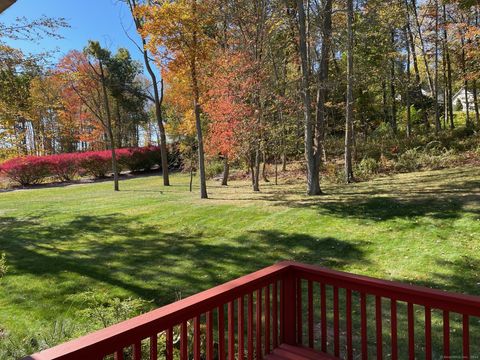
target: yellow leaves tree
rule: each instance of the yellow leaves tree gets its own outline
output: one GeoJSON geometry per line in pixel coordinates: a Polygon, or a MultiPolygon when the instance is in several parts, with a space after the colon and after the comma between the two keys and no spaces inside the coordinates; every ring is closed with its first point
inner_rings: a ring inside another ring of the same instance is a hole
{"type": "Polygon", "coordinates": [[[212,15],[212,4],[207,0],[161,0],[152,5],[139,6],[136,10],[137,15],[145,19],[142,29],[142,35],[147,41],[148,48],[154,55],[157,61],[162,64],[171,72],[185,72],[188,76],[188,83],[195,121],[198,152],[198,166],[200,174],[200,182],[201,198],[208,198],[206,184],[204,152],[201,118],[201,108],[200,99],[202,91],[202,68],[209,58],[214,44],[212,36],[214,32],[214,19],[212,15]]]}

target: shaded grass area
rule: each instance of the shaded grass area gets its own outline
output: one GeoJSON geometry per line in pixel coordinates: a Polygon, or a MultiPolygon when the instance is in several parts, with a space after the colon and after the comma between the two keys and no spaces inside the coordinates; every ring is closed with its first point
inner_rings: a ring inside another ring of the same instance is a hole
{"type": "Polygon", "coordinates": [[[197,192],[188,193],[188,177],[174,175],[172,187],[164,188],[158,175],[122,181],[120,193],[113,194],[110,183],[101,183],[0,193],[0,252],[7,252],[9,273],[0,283],[0,326],[16,334],[41,328],[60,318],[78,320],[78,313],[86,306],[83,301],[85,294],[92,291],[106,293],[113,297],[138,297],[152,301],[157,307],[282,260],[289,259],[377,277],[480,295],[480,168],[465,168],[393,176],[348,186],[325,185],[325,196],[314,198],[304,196],[304,184],[264,184],[261,194],[252,193],[248,182],[235,182],[226,188],[213,182],[209,184],[210,200],[200,201],[197,192]]]}

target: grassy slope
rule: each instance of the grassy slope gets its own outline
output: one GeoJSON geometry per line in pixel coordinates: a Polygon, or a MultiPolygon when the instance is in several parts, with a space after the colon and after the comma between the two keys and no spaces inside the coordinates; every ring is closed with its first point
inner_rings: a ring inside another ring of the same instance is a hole
{"type": "Polygon", "coordinates": [[[210,183],[210,200],[200,201],[196,192],[188,193],[188,178],[178,175],[172,179],[173,187],[164,188],[158,175],[121,182],[121,193],[113,194],[111,183],[101,183],[0,193],[0,250],[7,253],[10,271],[0,284],[0,324],[14,331],[39,328],[59,317],[75,317],[76,310],[82,309],[81,294],[90,290],[109,292],[112,296],[145,298],[161,305],[284,259],[292,259],[362,274],[476,294],[480,294],[479,276],[480,268],[480,168],[469,168],[400,175],[348,186],[325,186],[326,196],[311,199],[303,196],[303,185],[264,185],[261,194],[252,193],[247,183],[237,182],[226,188],[210,183]]]}

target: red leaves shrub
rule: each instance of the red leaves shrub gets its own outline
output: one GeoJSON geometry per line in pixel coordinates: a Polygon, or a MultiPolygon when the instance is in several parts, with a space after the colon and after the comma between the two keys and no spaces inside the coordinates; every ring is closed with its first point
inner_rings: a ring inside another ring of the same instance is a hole
{"type": "Polygon", "coordinates": [[[51,175],[51,169],[50,164],[46,157],[27,156],[23,157],[20,157],[9,160],[0,165],[0,172],[2,173],[11,180],[25,186],[42,182],[45,178],[51,175]]]}
{"type": "Polygon", "coordinates": [[[160,149],[156,147],[150,146],[152,147],[134,148],[126,149],[122,149],[119,155],[119,163],[121,167],[126,168],[133,172],[146,171],[150,170],[153,166],[161,164],[160,149]]]}
{"type": "Polygon", "coordinates": [[[65,154],[53,155],[45,157],[49,162],[50,166],[51,173],[61,181],[70,181],[74,179],[78,174],[79,170],[78,165],[80,157],[78,153],[69,153],[65,154]]]}
{"type": "Polygon", "coordinates": [[[90,152],[80,153],[78,163],[79,171],[81,175],[87,175],[92,176],[95,178],[105,178],[107,174],[112,171],[111,151],[97,151],[95,152],[90,152]]]}
{"type": "MultiPolygon", "coordinates": [[[[0,165],[0,173],[3,173],[7,178],[24,186],[36,184],[46,181],[49,177],[54,177],[62,181],[70,181],[79,175],[87,175],[96,178],[105,178],[112,170],[111,151],[95,151],[79,153],[70,153],[46,156],[32,156],[18,157],[7,161],[0,165]]],[[[121,149],[116,150],[118,160],[119,168],[135,172],[142,171],[147,171],[156,165],[160,166],[161,162],[160,151],[158,147],[152,147],[121,149]]]]}

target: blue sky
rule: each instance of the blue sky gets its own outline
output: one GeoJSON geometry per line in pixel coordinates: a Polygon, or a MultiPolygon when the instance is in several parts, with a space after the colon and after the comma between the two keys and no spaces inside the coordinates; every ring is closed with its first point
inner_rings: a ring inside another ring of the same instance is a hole
{"type": "Polygon", "coordinates": [[[143,61],[142,55],[125,33],[122,24],[133,39],[139,40],[130,14],[127,5],[118,0],[17,0],[17,2],[0,15],[0,22],[7,25],[11,23],[18,17],[24,17],[32,19],[45,15],[51,17],[65,17],[71,28],[60,30],[60,34],[65,38],[60,40],[48,38],[38,42],[8,41],[9,45],[20,49],[26,53],[40,53],[45,51],[60,50],[55,56],[57,59],[72,49],[82,50],[89,40],[98,40],[103,46],[109,48],[113,53],[120,47],[124,47],[130,50],[133,58],[143,61]]]}

